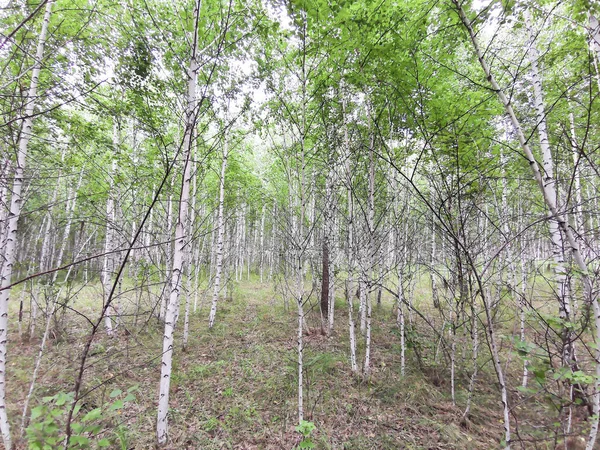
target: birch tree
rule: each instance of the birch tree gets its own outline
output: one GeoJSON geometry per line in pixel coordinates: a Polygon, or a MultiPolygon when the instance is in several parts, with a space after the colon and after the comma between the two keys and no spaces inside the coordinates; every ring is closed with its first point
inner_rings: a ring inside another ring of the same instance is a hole
{"type": "Polygon", "coordinates": [[[18,222],[22,207],[22,199],[21,195],[23,184],[23,176],[26,164],[28,146],[33,133],[33,113],[38,94],[38,85],[40,73],[44,57],[44,51],[52,9],[54,1],[49,0],[46,5],[45,12],[35,54],[35,61],[32,69],[30,85],[26,99],[24,116],[22,120],[21,133],[18,148],[18,154],[15,168],[13,185],[11,191],[10,206],[6,228],[6,233],[3,258],[4,262],[2,266],[0,297],[0,430],[2,434],[5,448],[12,449],[12,442],[9,421],[6,408],[6,371],[8,328],[8,304],[10,296],[10,288],[11,280],[18,236],[18,222]]]}
{"type": "Polygon", "coordinates": [[[225,173],[226,173],[229,149],[229,145],[227,131],[224,129],[223,144],[223,154],[219,182],[219,194],[216,233],[217,233],[216,251],[214,284],[212,300],[209,318],[209,328],[213,327],[215,321],[216,315],[218,298],[221,291],[221,278],[223,270],[223,266],[224,234],[225,230],[224,223],[224,207],[225,185],[225,173]]]}
{"type": "Polygon", "coordinates": [[[189,67],[187,72],[188,88],[185,104],[184,136],[181,151],[181,158],[183,162],[183,172],[181,192],[179,200],[179,211],[177,220],[171,279],[170,293],[165,318],[158,405],[157,426],[157,439],[158,445],[165,445],[168,440],[168,425],[169,395],[173,353],[174,346],[173,337],[176,317],[179,309],[179,297],[182,283],[185,247],[189,237],[185,235],[189,204],[191,177],[191,167],[192,141],[197,114],[196,89],[196,72],[198,68],[197,58],[198,44],[198,26],[202,1],[197,0],[194,7],[191,53],[189,67]]]}

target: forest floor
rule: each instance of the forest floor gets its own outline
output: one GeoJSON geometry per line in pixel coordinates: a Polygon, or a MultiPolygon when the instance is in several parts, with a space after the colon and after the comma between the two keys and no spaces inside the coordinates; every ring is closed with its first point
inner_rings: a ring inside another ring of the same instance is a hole
{"type": "MultiPolygon", "coordinates": [[[[346,303],[340,298],[336,302],[336,322],[333,336],[320,334],[320,317],[314,310],[308,316],[309,332],[305,337],[305,419],[314,423],[313,441],[318,449],[498,449],[502,433],[501,409],[494,374],[482,369],[479,374],[469,422],[462,421],[468,380],[465,374],[457,377],[456,407],[450,399],[450,375],[446,368],[425,360],[427,371],[417,368],[415,353],[408,349],[407,375],[400,377],[400,347],[392,301],[384,296],[382,305],[373,307],[372,372],[368,381],[354,377],[350,370],[346,303]]],[[[297,432],[297,387],[296,316],[293,304],[287,312],[280,297],[276,300],[270,285],[256,282],[242,282],[235,288],[233,299],[220,301],[215,327],[209,331],[206,305],[190,318],[190,341],[186,352],[181,349],[183,312],[177,327],[170,395],[169,449],[291,449],[298,445],[300,438],[297,432]]],[[[87,365],[83,392],[88,391],[77,419],[84,425],[98,424],[91,434],[108,440],[110,448],[147,449],[154,447],[156,412],[163,328],[152,318],[139,333],[128,332],[122,327],[112,339],[102,330],[94,340],[87,365]],[[81,416],[97,408],[99,413],[82,421],[81,416]],[[126,399],[127,389],[134,393],[126,399]]],[[[61,334],[51,338],[44,356],[31,406],[51,404],[48,410],[41,410],[39,421],[50,416],[58,428],[63,427],[68,403],[48,397],[72,391],[80,352],[90,327],[80,315],[77,320],[70,317],[61,334]]],[[[18,433],[24,398],[27,393],[40,340],[19,341],[13,324],[8,366],[8,401],[13,430],[18,433]]],[[[87,285],[71,307],[92,312],[92,299],[101,298],[99,288],[87,285]]],[[[460,355],[459,366],[471,365],[468,351],[464,360],[460,355]]],[[[30,430],[30,443],[45,432],[30,430]]],[[[359,339],[359,363],[363,358],[363,339],[359,339]]]]}

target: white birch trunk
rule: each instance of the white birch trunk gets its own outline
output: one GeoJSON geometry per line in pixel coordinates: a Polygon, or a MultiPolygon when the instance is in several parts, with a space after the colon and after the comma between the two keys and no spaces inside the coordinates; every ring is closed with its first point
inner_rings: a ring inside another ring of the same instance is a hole
{"type": "MultiPolygon", "coordinates": [[[[196,251],[194,272],[194,313],[196,313],[198,305],[199,281],[200,272],[201,260],[203,254],[203,250],[206,238],[206,236],[202,236],[202,242],[201,246],[198,246],[196,251]]],[[[202,206],[200,210],[200,216],[204,218],[204,207],[202,206]]],[[[196,179],[197,176],[193,178],[196,179]]]]}
{"type": "MultiPolygon", "coordinates": [[[[299,423],[304,419],[303,396],[303,337],[304,315],[303,304],[304,282],[302,258],[301,253],[301,249],[298,250],[297,265],[297,298],[298,317],[297,340],[298,364],[298,419],[299,423]]],[[[300,225],[300,230],[303,228],[300,225]]]]}
{"type": "Polygon", "coordinates": [[[465,410],[463,414],[463,419],[468,419],[470,410],[474,387],[478,371],[478,357],[479,341],[477,324],[479,319],[475,305],[473,303],[472,310],[472,357],[473,371],[469,381],[469,385],[468,389],[467,400],[465,410]]]}
{"type": "Polygon", "coordinates": [[[450,301],[450,314],[449,323],[450,321],[449,338],[451,343],[450,358],[451,362],[450,367],[450,382],[451,396],[452,404],[455,405],[455,370],[456,348],[456,324],[459,320],[459,318],[455,317],[453,303],[457,301],[453,297],[450,301]]]}
{"type": "Polygon", "coordinates": [[[159,315],[159,319],[164,320],[168,304],[168,299],[169,297],[166,292],[170,286],[170,277],[172,268],[169,263],[172,261],[172,247],[171,243],[172,233],[172,221],[173,215],[172,211],[173,201],[172,197],[174,178],[172,175],[167,206],[167,218],[166,232],[167,240],[165,260],[165,288],[161,295],[161,303],[159,315]]]}
{"type": "Polygon", "coordinates": [[[173,352],[173,334],[179,302],[184,253],[186,241],[185,228],[188,213],[191,169],[190,165],[193,131],[196,120],[196,72],[198,67],[196,59],[198,40],[198,26],[201,4],[201,0],[195,2],[193,39],[188,77],[188,91],[186,100],[185,123],[185,129],[182,152],[182,158],[184,162],[182,185],[179,204],[179,213],[176,228],[176,233],[171,276],[171,290],[165,318],[165,322],[159,391],[157,422],[157,439],[158,445],[166,445],[168,438],[168,426],[167,417],[169,406],[169,394],[173,352]]]}
{"type": "Polygon", "coordinates": [[[397,314],[397,324],[399,328],[400,336],[400,342],[401,346],[400,357],[401,369],[400,367],[401,376],[404,377],[405,373],[405,321],[404,308],[403,306],[405,298],[404,297],[404,290],[403,286],[404,282],[403,277],[403,272],[402,267],[398,274],[398,291],[397,314]]]}
{"type": "MultiPolygon", "coordinates": [[[[335,270],[336,246],[337,242],[336,237],[336,216],[330,218],[333,222],[330,227],[331,231],[329,251],[329,261],[328,259],[329,266],[328,270],[329,274],[328,319],[328,335],[332,334],[334,326],[335,310],[335,270]]],[[[332,187],[331,195],[335,195],[332,187]]],[[[337,210],[337,204],[336,207],[331,208],[335,211],[337,210]]],[[[337,202],[337,195],[334,201],[337,202]]]]}
{"type": "MultiPolygon", "coordinates": [[[[574,167],[573,171],[574,179],[575,195],[576,205],[575,209],[576,213],[576,217],[577,231],[580,237],[586,235],[584,215],[583,214],[583,203],[580,172],[581,174],[580,165],[580,158],[575,127],[574,114],[569,112],[571,139],[571,143],[572,155],[574,167]]],[[[578,241],[583,242],[581,238],[578,241]]]]}
{"type": "MultiPolygon", "coordinates": [[[[106,212],[106,225],[103,263],[101,273],[101,282],[103,290],[103,296],[104,302],[108,301],[108,297],[111,289],[111,277],[113,269],[114,257],[109,253],[114,247],[114,242],[113,230],[115,226],[116,211],[115,210],[115,203],[113,195],[114,181],[116,175],[117,165],[116,154],[118,150],[119,140],[119,133],[118,126],[115,119],[113,127],[113,158],[111,164],[111,168],[108,174],[109,180],[109,185],[107,197],[106,212]]],[[[105,326],[107,334],[112,337],[113,333],[112,319],[109,309],[106,309],[105,326]]]]}
{"type": "MultiPolygon", "coordinates": [[[[526,258],[526,254],[524,249],[526,245],[526,241],[524,235],[521,238],[521,253],[520,257],[521,269],[521,294],[519,298],[519,317],[520,337],[521,343],[525,342],[526,335],[525,334],[525,312],[528,284],[527,277],[526,258]]],[[[522,386],[526,388],[528,381],[528,361],[526,358],[523,363],[522,386]]],[[[519,216],[522,217],[521,208],[520,206],[519,216]]]]}
{"type": "MultiPolygon", "coordinates": [[[[359,304],[360,326],[360,331],[364,336],[366,332],[367,310],[366,305],[367,301],[366,284],[365,279],[367,275],[365,270],[361,267],[361,272],[359,275],[358,285],[359,291],[359,304]]],[[[359,266],[362,266],[363,263],[359,261],[359,266]]]]}
{"type": "MultiPolygon", "coordinates": [[[[346,179],[347,183],[348,233],[347,243],[348,251],[347,259],[348,265],[348,277],[346,283],[346,293],[348,305],[349,333],[350,357],[351,369],[354,374],[358,374],[358,369],[356,353],[356,341],[354,315],[353,313],[354,303],[353,299],[354,295],[353,283],[354,269],[354,213],[352,191],[352,175],[350,163],[348,128],[344,123],[344,145],[346,154],[346,179]]],[[[345,114],[345,103],[343,103],[343,109],[345,114]]]]}
{"type": "Polygon", "coordinates": [[[363,376],[369,376],[371,368],[370,365],[371,343],[371,320],[372,312],[371,289],[372,285],[375,260],[375,202],[374,198],[375,182],[374,142],[374,138],[372,135],[370,146],[370,166],[369,183],[368,230],[369,234],[368,261],[368,268],[365,298],[366,314],[365,357],[363,371],[363,376]]]}
{"type": "MultiPolygon", "coordinates": [[[[46,214],[42,245],[39,268],[42,271],[48,270],[51,265],[50,246],[50,242],[53,236],[53,233],[51,233],[53,210],[57,200],[62,175],[62,171],[60,168],[58,171],[56,183],[55,187],[48,210],[46,214]]],[[[64,162],[65,150],[62,151],[61,158],[61,164],[64,162]]]]}
{"type": "Polygon", "coordinates": [[[276,250],[277,250],[276,243],[276,235],[275,220],[277,208],[276,210],[276,205],[274,202],[271,217],[272,224],[271,227],[271,242],[269,252],[269,272],[267,277],[267,281],[271,281],[273,277],[274,270],[277,259],[276,250]]]}
{"type": "Polygon", "coordinates": [[[328,336],[333,332],[334,325],[335,311],[335,279],[334,275],[335,271],[335,267],[331,253],[330,252],[329,269],[329,275],[330,273],[329,282],[329,287],[328,310],[328,336]]]}
{"type": "MultiPolygon", "coordinates": [[[[185,304],[184,321],[183,340],[182,347],[184,351],[187,349],[189,334],[189,323],[190,305],[192,285],[192,262],[193,262],[191,245],[189,243],[185,249],[185,254],[184,259],[186,263],[186,276],[187,288],[185,294],[185,304]]],[[[193,220],[190,214],[188,212],[188,218],[187,233],[190,238],[190,243],[193,235],[193,220]]],[[[194,172],[192,169],[191,171],[192,175],[194,172]]],[[[192,205],[194,205],[194,201],[192,200],[192,205]]]]}
{"type": "MultiPolygon", "coordinates": [[[[188,215],[188,233],[190,243],[186,248],[186,255],[185,259],[187,263],[187,286],[184,321],[183,344],[184,351],[187,347],[189,335],[189,322],[190,306],[193,283],[195,289],[197,286],[197,277],[193,274],[194,262],[197,264],[197,258],[194,258],[194,252],[191,244],[194,234],[194,226],[196,215],[197,177],[196,169],[197,153],[197,145],[194,145],[194,161],[190,162],[192,178],[192,189],[190,203],[192,210],[188,215]]],[[[194,128],[194,139],[197,140],[197,130],[194,128]]],[[[194,305],[194,312],[196,309],[196,302],[194,305]]]]}
{"type": "Polygon", "coordinates": [[[225,184],[225,176],[228,159],[228,142],[227,133],[225,130],[224,140],[223,157],[221,169],[219,191],[219,200],[217,224],[217,242],[216,261],[214,287],[211,308],[209,315],[209,328],[213,327],[215,321],[217,308],[218,299],[220,292],[221,276],[223,269],[223,252],[224,230],[224,206],[225,184]]]}
{"type": "Polygon", "coordinates": [[[41,67],[44,55],[44,50],[52,8],[53,0],[48,0],[36,50],[35,61],[32,72],[30,87],[27,95],[18,151],[17,161],[11,195],[10,210],[8,214],[8,219],[3,257],[4,261],[0,278],[0,285],[3,290],[0,291],[0,431],[2,435],[5,448],[8,450],[12,449],[12,443],[9,422],[6,407],[6,367],[8,332],[8,309],[10,290],[6,288],[11,282],[13,266],[15,261],[18,220],[21,213],[22,203],[22,198],[21,194],[28,146],[32,134],[33,116],[41,67]]]}
{"type": "MultiPolygon", "coordinates": [[[[534,101],[537,113],[537,127],[543,159],[544,179],[544,190],[552,204],[557,204],[556,181],[554,177],[554,165],[547,129],[542,82],[538,67],[539,54],[536,48],[529,11],[526,9],[524,14],[525,22],[529,35],[529,49],[528,54],[531,65],[531,73],[534,90],[534,101]]],[[[560,307],[559,314],[563,320],[571,320],[570,304],[565,290],[566,274],[562,238],[557,219],[550,212],[549,217],[549,226],[551,238],[558,297],[560,307]]],[[[570,351],[566,349],[563,352],[563,363],[569,359],[570,351]]]]}
{"type": "MultiPolygon", "coordinates": [[[[431,267],[430,270],[430,274],[432,294],[432,300],[434,308],[439,309],[440,307],[439,297],[436,280],[435,274],[436,254],[436,247],[435,224],[435,218],[432,213],[431,239],[431,254],[430,263],[431,267]]],[[[433,198],[433,192],[432,195],[433,198]]]]}
{"type": "MultiPolygon", "coordinates": [[[[10,161],[7,157],[3,170],[1,182],[0,197],[0,255],[5,255],[6,239],[8,235],[8,218],[10,209],[9,204],[9,188],[8,177],[10,169],[10,161]]],[[[3,256],[0,260],[0,275],[4,264],[4,260],[3,256]]]]}
{"type": "MultiPolygon", "coordinates": [[[[354,265],[354,254],[353,231],[353,199],[350,184],[347,191],[348,207],[348,275],[346,291],[347,291],[349,328],[350,358],[352,372],[356,374],[358,371],[356,352],[356,344],[355,327],[353,309],[354,303],[353,299],[354,295],[353,283],[354,265]]],[[[348,181],[351,181],[349,173],[348,174],[348,181]]]]}
{"type": "Polygon", "coordinates": [[[264,246],[264,241],[265,221],[265,217],[266,205],[263,205],[261,216],[260,235],[260,249],[259,260],[260,258],[259,265],[260,279],[261,285],[263,282],[264,260],[264,255],[265,251],[264,246]]]}

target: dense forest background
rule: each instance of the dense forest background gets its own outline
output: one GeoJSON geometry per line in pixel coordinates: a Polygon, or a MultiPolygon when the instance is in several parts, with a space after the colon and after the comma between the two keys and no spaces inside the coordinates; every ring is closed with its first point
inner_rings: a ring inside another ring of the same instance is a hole
{"type": "Polygon", "coordinates": [[[600,410],[600,126],[600,6],[594,1],[461,0],[10,0],[0,2],[0,428],[5,448],[306,448],[595,448],[600,410]]]}

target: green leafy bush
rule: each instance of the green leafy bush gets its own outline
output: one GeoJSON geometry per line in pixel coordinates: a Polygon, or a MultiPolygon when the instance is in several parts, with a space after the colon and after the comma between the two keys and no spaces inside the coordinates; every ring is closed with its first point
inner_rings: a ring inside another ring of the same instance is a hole
{"type": "MultiPolygon", "coordinates": [[[[113,390],[110,394],[111,401],[101,407],[94,408],[86,412],[82,411],[82,403],[78,403],[75,407],[71,423],[71,434],[68,444],[68,449],[109,448],[112,442],[102,432],[105,428],[105,424],[124,407],[126,403],[135,400],[134,392],[139,388],[135,386],[128,389],[125,393],[119,389],[113,390]]],[[[26,430],[26,437],[30,450],[50,450],[64,446],[66,438],[65,432],[68,415],[74,399],[74,393],[60,392],[53,396],[44,397],[41,404],[31,410],[30,423],[26,430]]]]}
{"type": "Polygon", "coordinates": [[[312,432],[316,429],[316,427],[313,422],[306,421],[302,419],[299,424],[295,428],[296,431],[302,435],[302,439],[297,448],[300,449],[311,449],[315,447],[314,443],[311,436],[312,432]]]}

